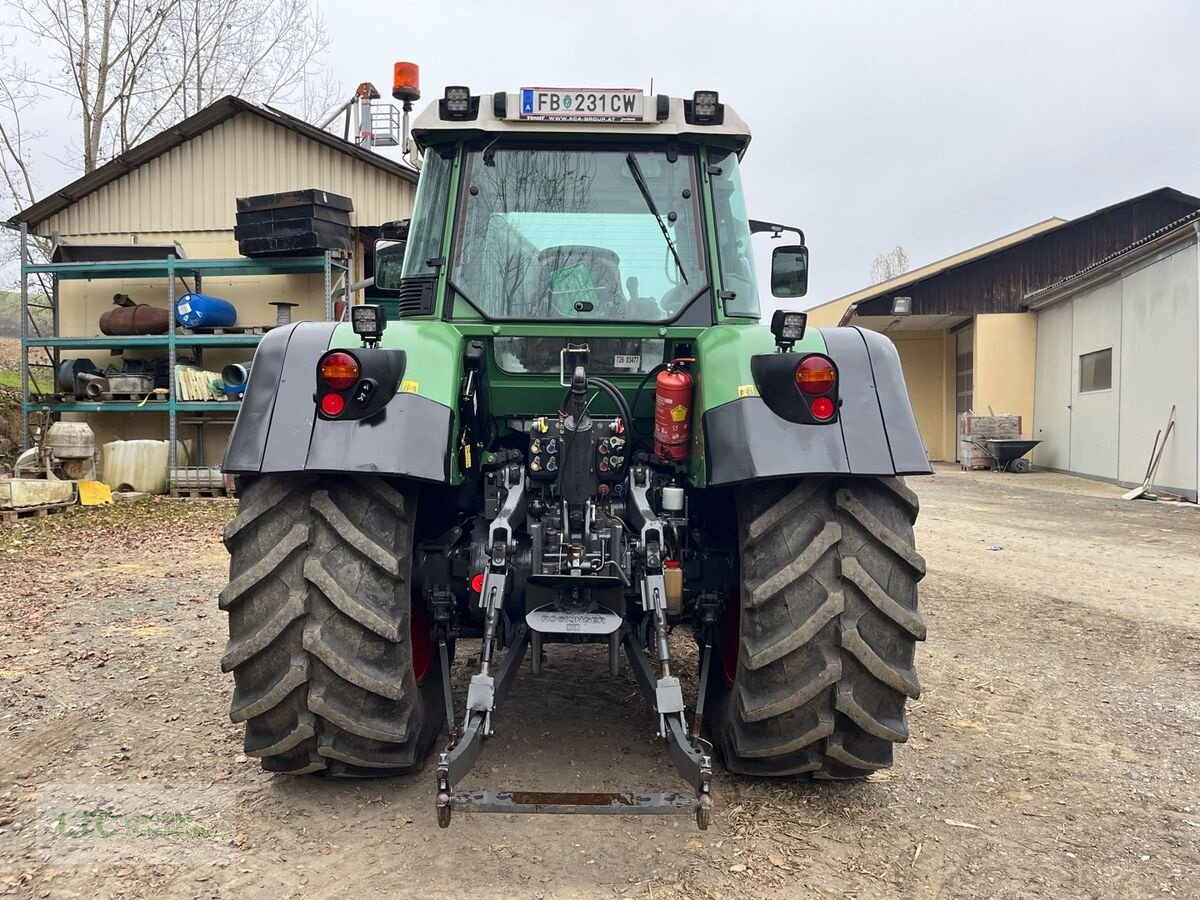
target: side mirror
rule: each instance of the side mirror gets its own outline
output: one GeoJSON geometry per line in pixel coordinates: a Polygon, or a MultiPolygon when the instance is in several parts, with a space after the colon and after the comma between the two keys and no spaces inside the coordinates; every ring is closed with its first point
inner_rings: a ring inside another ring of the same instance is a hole
{"type": "Polygon", "coordinates": [[[772,255],[771,278],[771,291],[774,296],[785,298],[803,297],[807,292],[809,254],[807,246],[799,245],[775,247],[772,255]]]}
{"type": "Polygon", "coordinates": [[[376,290],[389,291],[399,290],[400,286],[406,247],[406,242],[393,240],[382,239],[375,242],[374,257],[374,278],[376,290]]]}

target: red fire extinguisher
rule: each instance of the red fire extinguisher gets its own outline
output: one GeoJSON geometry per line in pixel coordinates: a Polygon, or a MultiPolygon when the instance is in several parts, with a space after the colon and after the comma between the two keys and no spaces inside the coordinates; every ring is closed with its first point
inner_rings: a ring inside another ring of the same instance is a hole
{"type": "Polygon", "coordinates": [[[686,363],[694,362],[693,358],[677,358],[672,360],[656,379],[653,452],[656,456],[667,461],[681,461],[687,458],[690,439],[690,416],[694,385],[693,377],[683,368],[686,363]]]}

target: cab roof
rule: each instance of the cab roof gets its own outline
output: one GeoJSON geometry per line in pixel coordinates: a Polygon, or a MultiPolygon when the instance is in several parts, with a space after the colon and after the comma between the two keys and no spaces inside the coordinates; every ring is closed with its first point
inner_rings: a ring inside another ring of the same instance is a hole
{"type": "Polygon", "coordinates": [[[685,119],[685,99],[660,95],[644,95],[642,119],[637,121],[603,121],[528,119],[520,117],[521,93],[511,92],[500,95],[479,94],[476,118],[467,120],[442,118],[440,101],[431,102],[416,118],[410,132],[422,148],[443,140],[475,135],[582,135],[617,134],[670,137],[689,136],[695,140],[732,147],[740,156],[749,144],[751,135],[748,126],[728,104],[723,104],[723,120],[721,124],[692,124],[685,119]],[[504,103],[496,103],[498,97],[504,97],[504,103]],[[501,109],[504,117],[496,115],[501,109]],[[666,113],[661,119],[660,110],[666,113]]]}

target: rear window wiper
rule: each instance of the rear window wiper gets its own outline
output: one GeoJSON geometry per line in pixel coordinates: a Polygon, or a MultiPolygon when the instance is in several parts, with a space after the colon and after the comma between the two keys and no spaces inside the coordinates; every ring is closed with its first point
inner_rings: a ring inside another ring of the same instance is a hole
{"type": "Polygon", "coordinates": [[[685,284],[689,283],[680,257],[666,224],[658,210],[636,157],[633,153],[628,153],[626,162],[649,210],[655,217],[665,241],[676,263],[679,272],[685,284]]]}

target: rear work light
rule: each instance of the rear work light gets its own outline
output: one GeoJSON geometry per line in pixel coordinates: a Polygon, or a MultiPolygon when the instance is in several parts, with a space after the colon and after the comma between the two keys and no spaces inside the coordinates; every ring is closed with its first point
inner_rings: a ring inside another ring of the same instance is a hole
{"type": "Polygon", "coordinates": [[[826,394],[832,391],[836,385],[836,371],[831,360],[823,356],[817,355],[809,355],[800,361],[795,370],[795,381],[800,390],[808,395],[815,396],[826,394]]]}
{"type": "Polygon", "coordinates": [[[350,307],[350,318],[353,331],[369,345],[378,343],[386,327],[387,321],[385,312],[381,306],[372,304],[363,304],[350,307]]]}
{"type": "Polygon", "coordinates": [[[360,368],[356,359],[350,354],[338,350],[327,354],[321,361],[318,370],[321,381],[330,389],[336,391],[346,391],[352,388],[358,381],[360,374],[360,368]]]}
{"type": "Polygon", "coordinates": [[[444,120],[474,120],[478,117],[479,97],[471,94],[470,89],[465,86],[447,86],[443,97],[439,102],[439,117],[444,120]]]}
{"type": "Polygon", "coordinates": [[[692,100],[684,102],[685,119],[689,124],[704,125],[722,125],[724,121],[724,106],[719,101],[719,96],[717,91],[702,90],[694,92],[692,100]]]}

